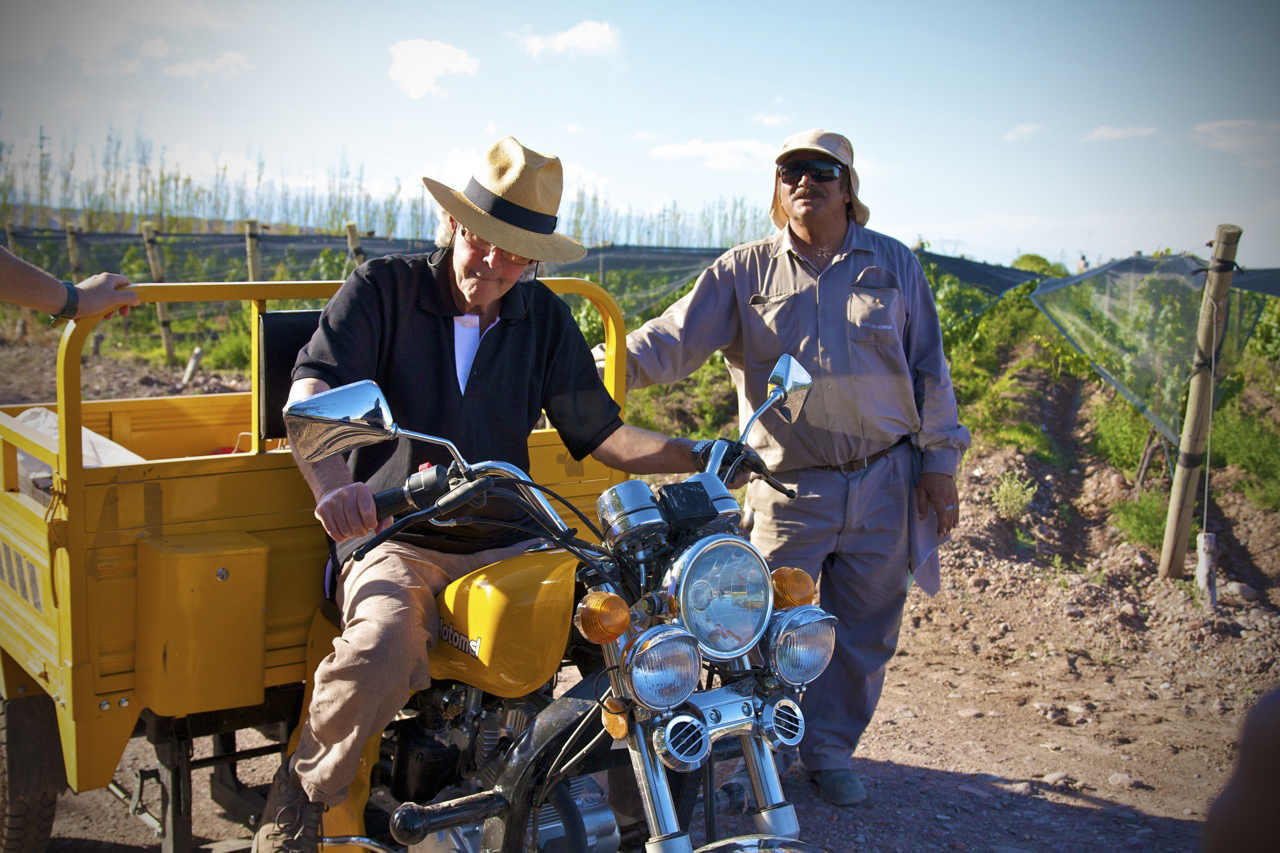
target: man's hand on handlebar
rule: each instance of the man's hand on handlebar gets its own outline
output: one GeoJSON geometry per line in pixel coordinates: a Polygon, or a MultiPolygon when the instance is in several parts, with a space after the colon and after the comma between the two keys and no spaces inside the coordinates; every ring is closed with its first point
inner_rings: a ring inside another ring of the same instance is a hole
{"type": "MultiPolygon", "coordinates": [[[[769,473],[760,456],[749,446],[732,441],[722,461],[717,476],[723,477],[728,471],[733,470],[733,477],[725,483],[729,489],[734,490],[746,485],[752,473],[757,473],[763,476],[769,473]],[[742,460],[735,467],[734,463],[742,456],[742,460]]],[[[705,470],[710,458],[711,450],[716,442],[709,441],[695,445],[702,469],[705,470]]]]}
{"type": "Polygon", "coordinates": [[[381,531],[390,526],[394,519],[389,518],[379,521],[377,517],[373,493],[369,486],[362,482],[356,482],[327,491],[320,499],[314,514],[330,537],[337,542],[381,531]]]}

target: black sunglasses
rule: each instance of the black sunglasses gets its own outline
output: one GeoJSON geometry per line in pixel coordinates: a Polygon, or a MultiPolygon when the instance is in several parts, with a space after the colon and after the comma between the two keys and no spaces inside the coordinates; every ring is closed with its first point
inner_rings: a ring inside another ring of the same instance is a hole
{"type": "Polygon", "coordinates": [[[823,160],[809,159],[788,162],[778,165],[777,173],[783,182],[792,185],[798,184],[804,175],[808,175],[813,182],[824,183],[834,181],[840,177],[842,168],[841,164],[823,160]]]}

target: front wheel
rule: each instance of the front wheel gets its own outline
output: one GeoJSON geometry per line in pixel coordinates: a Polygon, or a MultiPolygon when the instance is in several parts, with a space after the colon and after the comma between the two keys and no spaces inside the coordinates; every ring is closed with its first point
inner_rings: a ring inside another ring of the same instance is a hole
{"type": "Polygon", "coordinates": [[[823,848],[803,841],[773,836],[753,835],[724,839],[698,848],[694,853],[829,853],[823,848]]]}
{"type": "Polygon", "coordinates": [[[27,698],[0,700],[0,853],[43,853],[48,847],[54,821],[58,794],[65,785],[61,751],[53,702],[47,695],[27,698]]]}

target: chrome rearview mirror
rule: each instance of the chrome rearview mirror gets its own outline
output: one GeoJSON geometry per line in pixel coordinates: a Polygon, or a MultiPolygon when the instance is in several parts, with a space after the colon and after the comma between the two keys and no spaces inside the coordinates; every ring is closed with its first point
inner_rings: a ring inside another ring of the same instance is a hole
{"type": "Polygon", "coordinates": [[[446,447],[461,468],[466,469],[467,465],[454,445],[445,439],[401,429],[394,421],[387,403],[378,385],[369,379],[321,392],[290,404],[283,410],[283,417],[292,443],[303,460],[314,462],[336,454],[398,438],[402,436],[446,447]]]}
{"type": "Polygon", "coordinates": [[[303,459],[314,462],[338,453],[395,439],[399,433],[382,392],[375,382],[367,380],[324,391],[284,407],[283,416],[291,441],[303,459]]]}
{"type": "Polygon", "coordinates": [[[758,418],[770,407],[776,407],[779,415],[785,423],[793,423],[802,407],[812,385],[812,377],[791,355],[783,355],[775,365],[769,377],[768,396],[763,405],[753,414],[742,428],[740,435],[743,440],[758,418]]]}
{"type": "Polygon", "coordinates": [[[812,377],[791,355],[783,355],[776,364],[769,378],[770,399],[780,390],[782,398],[775,404],[779,415],[786,423],[794,423],[812,386],[812,377]]]}

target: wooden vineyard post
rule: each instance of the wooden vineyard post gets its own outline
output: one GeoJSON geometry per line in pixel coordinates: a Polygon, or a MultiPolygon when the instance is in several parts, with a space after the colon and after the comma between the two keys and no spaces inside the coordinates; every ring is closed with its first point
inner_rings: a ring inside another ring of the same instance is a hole
{"type": "Polygon", "coordinates": [[[248,281],[255,282],[261,281],[261,264],[259,240],[259,222],[255,219],[245,220],[245,231],[248,275],[248,281]]]}
{"type": "Polygon", "coordinates": [[[1181,578],[1200,471],[1206,461],[1204,456],[1216,382],[1211,365],[1211,356],[1222,339],[1226,319],[1228,294],[1233,275],[1234,263],[1242,229],[1234,225],[1224,224],[1218,226],[1213,243],[1213,256],[1206,278],[1197,331],[1194,373],[1190,381],[1188,401],[1174,474],[1158,572],[1160,578],[1181,578]]]}
{"type": "MultiPolygon", "coordinates": [[[[164,281],[164,272],[162,259],[158,247],[157,234],[152,221],[142,222],[141,228],[144,244],[153,282],[160,283],[164,281]]],[[[167,303],[157,302],[155,306],[159,323],[166,364],[174,363],[174,345],[167,303]]]]}
{"type": "Polygon", "coordinates": [[[356,229],[356,224],[353,220],[346,223],[346,233],[348,246],[350,254],[354,259],[357,267],[365,262],[365,255],[360,242],[359,235],[356,229]]]}
{"type": "Polygon", "coordinates": [[[66,238],[70,271],[70,279],[74,284],[84,279],[78,247],[78,228],[69,222],[66,226],[66,238]]]}
{"type": "MultiPolygon", "coordinates": [[[[31,330],[35,328],[34,312],[30,309],[24,307],[19,309],[18,333],[14,336],[20,340],[25,340],[31,330]]],[[[7,249],[16,257],[21,258],[16,242],[12,221],[6,221],[5,226],[7,249]]]]}

